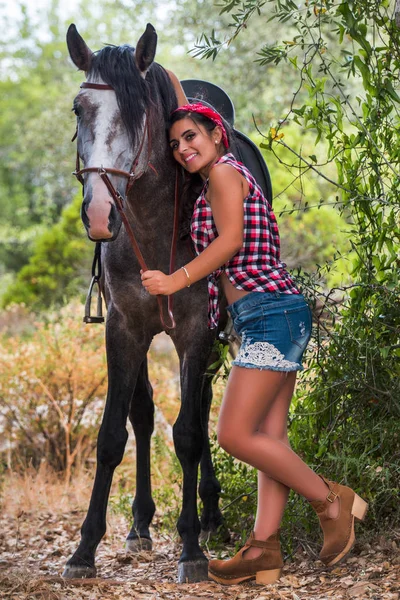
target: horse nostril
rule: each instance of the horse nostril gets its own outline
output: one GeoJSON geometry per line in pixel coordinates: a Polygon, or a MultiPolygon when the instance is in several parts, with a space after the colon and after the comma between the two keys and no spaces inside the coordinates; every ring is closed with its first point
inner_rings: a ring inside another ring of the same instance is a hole
{"type": "Polygon", "coordinates": [[[118,211],[115,205],[113,204],[112,204],[110,209],[109,220],[109,226],[110,230],[111,228],[112,223],[116,221],[119,215],[118,211]]]}
{"type": "Polygon", "coordinates": [[[81,219],[86,229],[87,228],[89,227],[89,219],[87,213],[87,206],[88,206],[84,201],[81,206],[81,219]]]}

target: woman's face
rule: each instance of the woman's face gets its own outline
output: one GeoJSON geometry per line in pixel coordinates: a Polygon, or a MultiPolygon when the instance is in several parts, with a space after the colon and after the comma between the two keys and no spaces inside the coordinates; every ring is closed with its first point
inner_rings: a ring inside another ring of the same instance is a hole
{"type": "Polygon", "coordinates": [[[222,133],[220,127],[216,127],[210,132],[202,125],[194,122],[189,116],[174,123],[171,128],[169,134],[169,142],[175,159],[190,173],[199,173],[203,179],[207,178],[210,170],[213,165],[221,156],[221,143],[222,133]]]}

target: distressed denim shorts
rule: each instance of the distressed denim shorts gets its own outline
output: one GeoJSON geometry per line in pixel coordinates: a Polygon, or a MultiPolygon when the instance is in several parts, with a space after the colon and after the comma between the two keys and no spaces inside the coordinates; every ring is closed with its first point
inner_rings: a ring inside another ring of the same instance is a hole
{"type": "Polygon", "coordinates": [[[303,354],[311,335],[312,317],[310,309],[302,294],[288,294],[277,292],[251,292],[227,307],[233,321],[234,329],[241,338],[241,345],[237,356],[232,364],[240,367],[289,372],[303,370],[302,361],[303,354]]]}

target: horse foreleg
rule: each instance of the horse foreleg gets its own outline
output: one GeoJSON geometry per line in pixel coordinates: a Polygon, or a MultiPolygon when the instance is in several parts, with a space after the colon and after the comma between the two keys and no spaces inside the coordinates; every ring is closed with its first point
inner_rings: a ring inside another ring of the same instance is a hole
{"type": "Polygon", "coordinates": [[[97,547],[106,531],[106,511],[114,470],[122,460],[128,435],[126,428],[126,423],[131,399],[139,368],[147,351],[148,347],[144,348],[130,335],[122,328],[117,327],[114,320],[112,326],[107,327],[107,349],[109,384],[105,409],[97,443],[97,459],[96,474],[89,507],[87,515],[81,529],[81,541],[76,551],[68,561],[63,574],[64,578],[87,578],[96,576],[95,555],[97,547]]]}
{"type": "Polygon", "coordinates": [[[204,373],[206,368],[207,360],[201,361],[201,350],[192,348],[191,356],[186,352],[180,356],[181,372],[181,407],[179,415],[173,429],[174,441],[177,456],[181,464],[183,472],[183,487],[182,508],[177,524],[177,528],[183,542],[183,547],[178,568],[178,581],[181,583],[207,580],[208,562],[199,545],[200,523],[197,512],[197,481],[198,467],[202,454],[204,441],[202,411],[204,373]]]}
{"type": "Polygon", "coordinates": [[[217,478],[216,478],[211,456],[208,427],[210,410],[212,399],[212,374],[205,377],[203,388],[202,415],[204,442],[203,440],[203,449],[200,466],[201,466],[201,477],[199,487],[199,495],[203,503],[203,507],[200,521],[201,523],[201,533],[200,540],[203,542],[209,540],[213,536],[218,535],[224,542],[228,541],[230,537],[227,529],[224,525],[223,517],[219,507],[219,502],[221,487],[217,478]]]}
{"type": "Polygon", "coordinates": [[[130,409],[129,417],[134,430],[136,442],[136,494],[132,505],[133,525],[126,541],[126,550],[135,553],[142,550],[152,550],[152,542],[149,527],[155,512],[155,506],[151,492],[150,453],[150,442],[154,427],[154,415],[153,392],[148,376],[147,359],[141,365],[130,409]]]}

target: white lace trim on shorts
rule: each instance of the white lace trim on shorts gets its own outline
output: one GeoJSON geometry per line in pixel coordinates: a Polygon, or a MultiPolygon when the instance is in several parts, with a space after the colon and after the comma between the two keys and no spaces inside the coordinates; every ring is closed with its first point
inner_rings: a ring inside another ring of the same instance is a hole
{"type": "Polygon", "coordinates": [[[240,362],[250,364],[261,367],[274,367],[291,369],[295,369],[299,367],[299,364],[285,359],[284,355],[272,344],[264,341],[256,342],[247,341],[245,334],[242,335],[242,343],[238,354],[235,359],[235,364],[239,365],[240,362]]]}

